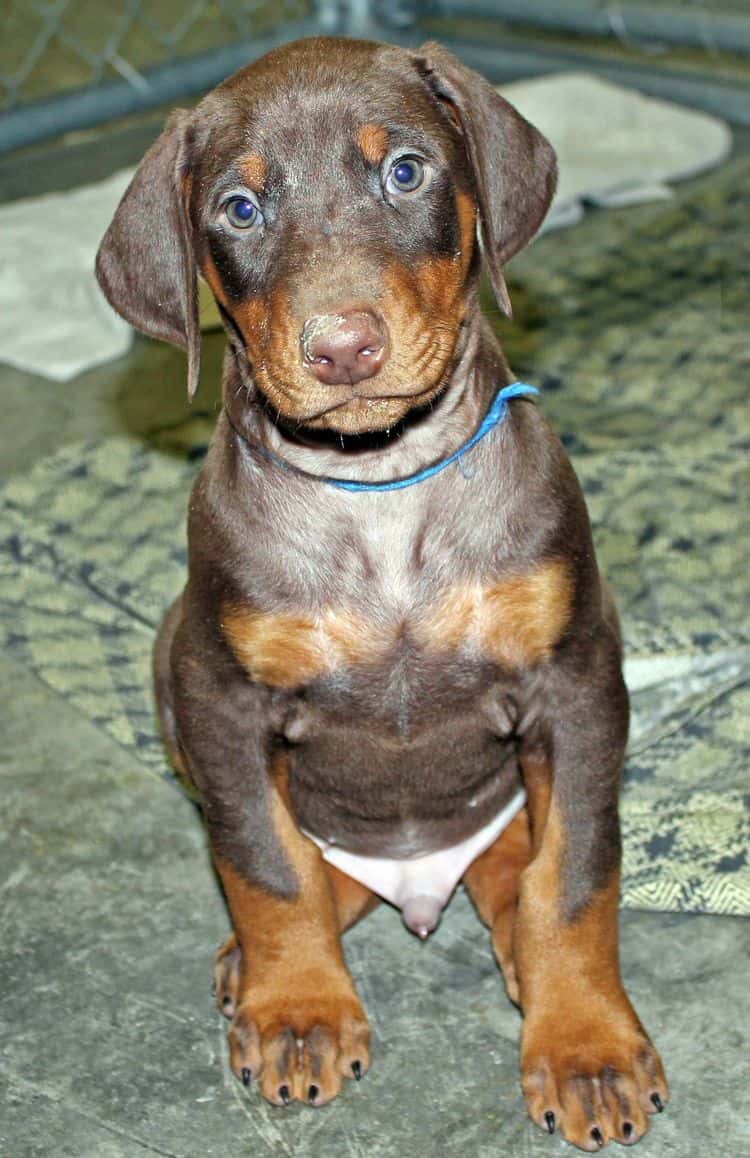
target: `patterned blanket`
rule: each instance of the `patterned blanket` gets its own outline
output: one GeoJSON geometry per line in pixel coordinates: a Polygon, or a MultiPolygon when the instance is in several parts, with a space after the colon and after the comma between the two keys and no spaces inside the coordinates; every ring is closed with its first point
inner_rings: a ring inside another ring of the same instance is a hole
{"type": "MultiPolygon", "coordinates": [[[[746,334],[750,279],[745,238],[750,161],[743,159],[681,190],[673,203],[592,216],[576,231],[546,235],[513,263],[510,285],[516,311],[515,323],[497,322],[517,376],[542,387],[541,404],[563,436],[586,493],[602,567],[614,589],[623,618],[634,719],[622,797],[624,840],[623,902],[633,908],[750,914],[750,628],[747,621],[750,532],[748,481],[750,354],[746,334]]],[[[153,446],[124,437],[70,446],[5,483],[0,492],[0,636],[13,654],[158,775],[169,775],[155,726],[150,689],[150,645],[159,616],[185,580],[185,501],[195,469],[189,454],[163,453],[166,443],[188,449],[205,434],[194,418],[182,432],[155,433],[153,446]]]]}

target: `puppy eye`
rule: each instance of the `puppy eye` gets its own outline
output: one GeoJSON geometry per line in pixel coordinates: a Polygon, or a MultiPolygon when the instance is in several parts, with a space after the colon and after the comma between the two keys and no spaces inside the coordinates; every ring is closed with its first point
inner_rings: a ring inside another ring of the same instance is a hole
{"type": "Polygon", "coordinates": [[[263,219],[260,209],[254,201],[247,197],[235,196],[226,202],[224,209],[225,215],[230,224],[236,229],[249,230],[255,228],[261,224],[263,219]]]}
{"type": "Polygon", "coordinates": [[[385,185],[386,191],[390,193],[410,193],[415,191],[423,184],[425,177],[425,169],[423,164],[418,158],[411,156],[405,156],[395,160],[389,170],[385,185]]]}

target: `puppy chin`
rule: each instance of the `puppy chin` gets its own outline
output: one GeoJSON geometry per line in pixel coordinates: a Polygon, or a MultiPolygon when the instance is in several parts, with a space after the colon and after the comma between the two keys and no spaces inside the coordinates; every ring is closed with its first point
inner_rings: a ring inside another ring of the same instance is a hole
{"type": "Polygon", "coordinates": [[[426,402],[417,401],[412,397],[382,398],[371,398],[358,396],[323,413],[303,423],[308,429],[346,435],[362,435],[386,432],[399,424],[417,404],[420,408],[426,402]]]}
{"type": "Polygon", "coordinates": [[[266,412],[276,424],[299,436],[305,430],[319,434],[329,433],[336,436],[362,436],[383,434],[393,430],[413,413],[418,414],[431,404],[443,388],[444,382],[440,380],[423,389],[383,396],[359,394],[345,396],[351,388],[332,387],[328,406],[323,402],[319,409],[312,411],[301,407],[297,398],[293,398],[273,381],[260,382],[256,377],[255,385],[266,406],[266,412]],[[338,398],[332,395],[338,390],[338,398]]]}

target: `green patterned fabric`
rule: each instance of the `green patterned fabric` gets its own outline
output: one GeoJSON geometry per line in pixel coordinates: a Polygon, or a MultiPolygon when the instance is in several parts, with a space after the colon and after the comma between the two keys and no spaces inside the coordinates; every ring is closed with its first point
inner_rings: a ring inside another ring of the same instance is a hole
{"type": "MultiPolygon", "coordinates": [[[[600,560],[615,592],[623,619],[633,710],[633,729],[622,798],[624,841],[623,901],[636,908],[743,914],[750,912],[750,776],[750,642],[747,618],[750,541],[748,486],[750,351],[746,335],[750,280],[746,233],[750,161],[740,160],[680,191],[674,203],[595,215],[575,231],[545,236],[513,263],[510,285],[516,311],[515,324],[498,323],[509,359],[519,377],[542,387],[541,402],[571,452],[589,504],[600,560]]],[[[195,466],[124,437],[66,447],[27,473],[8,480],[2,489],[0,629],[9,651],[158,774],[169,775],[155,726],[150,685],[150,650],[155,624],[185,579],[185,505],[195,466]]],[[[201,431],[186,423],[186,446],[201,431]]]]}

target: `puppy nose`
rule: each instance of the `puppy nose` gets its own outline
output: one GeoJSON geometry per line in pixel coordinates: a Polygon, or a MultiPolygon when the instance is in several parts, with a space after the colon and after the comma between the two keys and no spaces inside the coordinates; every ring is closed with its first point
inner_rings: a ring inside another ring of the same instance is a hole
{"type": "Polygon", "coordinates": [[[301,345],[304,362],[321,383],[333,385],[358,383],[375,375],[386,360],[386,336],[383,325],[370,311],[347,311],[340,314],[319,315],[308,318],[301,333],[301,345]]]}

